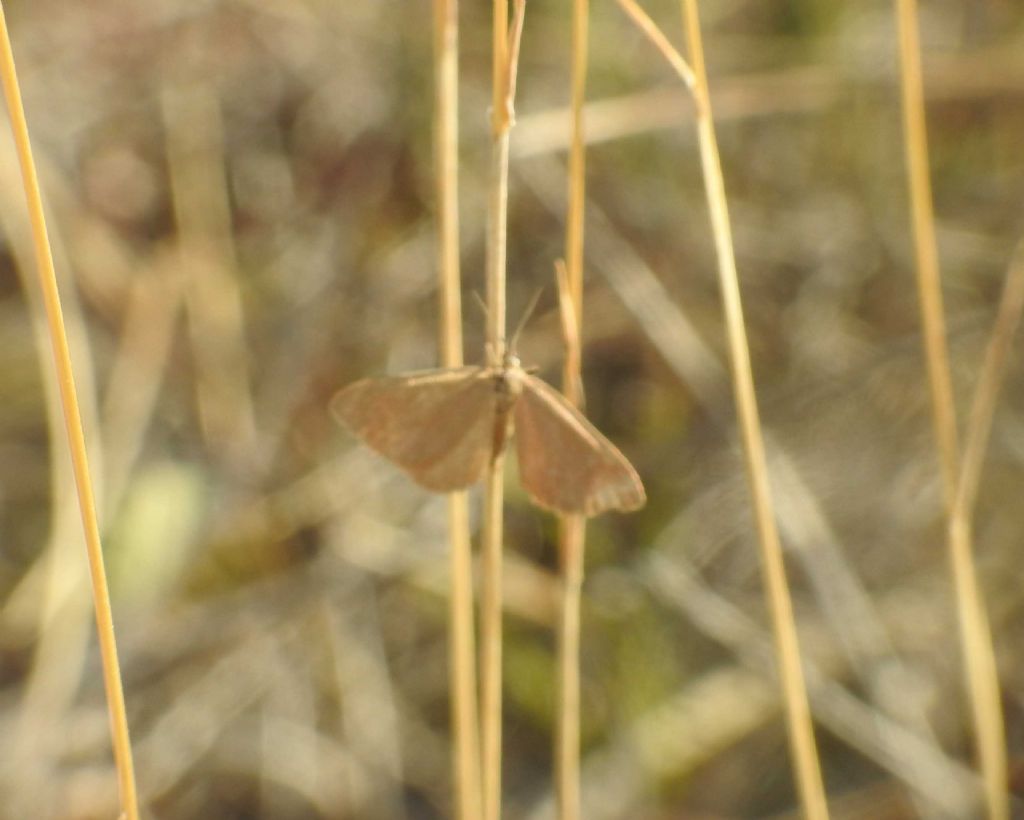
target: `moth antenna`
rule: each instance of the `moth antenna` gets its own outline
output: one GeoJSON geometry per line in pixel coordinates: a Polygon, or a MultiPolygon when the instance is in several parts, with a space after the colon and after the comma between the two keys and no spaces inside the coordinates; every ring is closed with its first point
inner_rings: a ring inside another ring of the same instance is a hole
{"type": "Polygon", "coordinates": [[[489,309],[477,290],[473,290],[472,295],[475,302],[482,312],[485,321],[485,323],[489,316],[489,309]]]}
{"type": "Polygon", "coordinates": [[[518,341],[521,334],[536,308],[543,288],[537,288],[534,293],[516,328],[509,345],[510,352],[516,353],[518,341]]]}

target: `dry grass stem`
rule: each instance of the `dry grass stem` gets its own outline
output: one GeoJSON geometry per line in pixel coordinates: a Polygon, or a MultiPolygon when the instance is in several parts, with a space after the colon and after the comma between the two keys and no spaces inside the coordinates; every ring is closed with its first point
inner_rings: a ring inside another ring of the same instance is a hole
{"type": "Polygon", "coordinates": [[[502,638],[502,572],[503,480],[504,454],[499,454],[494,460],[491,469],[485,477],[481,593],[481,746],[482,762],[481,785],[482,819],[487,820],[498,820],[501,812],[501,796],[502,638]]]}
{"type": "Polygon", "coordinates": [[[581,340],[580,321],[569,273],[563,260],[556,260],[555,267],[560,322],[565,352],[565,359],[563,393],[572,400],[574,406],[581,407],[584,403],[584,394],[581,376],[582,347],[581,340]]]}
{"type": "MultiPolygon", "coordinates": [[[[456,0],[435,0],[433,7],[435,92],[435,165],[437,208],[437,265],[439,284],[442,365],[456,368],[463,364],[458,202],[458,7],[456,0]]],[[[476,684],[472,562],[467,494],[457,491],[448,496],[448,515],[450,576],[449,595],[449,694],[453,742],[452,759],[456,817],[460,820],[474,820],[480,816],[480,757],[478,707],[476,684]]]]}
{"type": "Polygon", "coordinates": [[[963,654],[983,767],[990,818],[1009,817],[1008,796],[1003,778],[1005,771],[1005,739],[998,683],[998,671],[991,629],[973,558],[972,518],[985,452],[987,448],[996,402],[1009,350],[1024,307],[1024,246],[1019,244],[1007,275],[997,316],[978,379],[969,416],[959,481],[949,519],[949,544],[955,584],[963,654]]]}
{"type": "MultiPolygon", "coordinates": [[[[896,0],[905,149],[913,228],[916,269],[934,424],[949,526],[949,548],[963,643],[964,661],[988,814],[991,820],[1004,820],[1009,817],[1005,736],[992,639],[973,563],[968,498],[958,500],[959,459],[954,400],[947,347],[929,171],[929,164],[916,0],[896,0]]],[[[962,487],[973,495],[970,476],[979,468],[974,468],[962,487]]],[[[980,402],[986,401],[984,391],[978,394],[980,402]]],[[[980,453],[973,455],[980,462],[980,453]]]]}
{"type": "Polygon", "coordinates": [[[724,185],[708,92],[698,11],[695,0],[683,0],[682,5],[688,49],[694,70],[698,134],[704,179],[719,267],[719,278],[725,310],[734,388],[761,549],[767,597],[771,614],[779,674],[781,680],[799,793],[805,816],[813,820],[828,817],[828,809],[815,741],[791,599],[786,578],[782,550],[775,519],[746,334],[724,185]]]}
{"type": "Polygon", "coordinates": [[[618,0],[621,7],[666,59],[692,93],[697,94],[697,78],[694,71],[677,49],[670,42],[661,29],[639,5],[633,0],[618,0]]]}
{"type": "Polygon", "coordinates": [[[932,408],[947,505],[951,505],[958,475],[958,447],[954,399],[950,373],[932,202],[916,8],[916,0],[897,0],[899,32],[900,71],[906,160],[912,215],[917,282],[921,306],[926,359],[932,396],[932,408]]]}
{"type": "MultiPolygon", "coordinates": [[[[561,594],[558,639],[558,700],[555,755],[558,820],[576,820],[580,814],[579,771],[580,717],[580,677],[579,673],[581,588],[584,574],[586,518],[581,515],[561,516],[559,529],[560,579],[561,594]]],[[[562,391],[578,407],[582,402],[581,375],[580,371],[581,353],[578,316],[569,275],[563,263],[558,261],[556,267],[560,312],[566,352],[565,377],[562,391]]],[[[574,207],[583,209],[583,199],[574,204],[570,194],[570,214],[574,207]]],[[[570,180],[570,190],[582,191],[582,184],[576,185],[570,180]]]]}
{"type": "Polygon", "coordinates": [[[446,367],[462,366],[463,356],[459,245],[458,186],[458,0],[434,0],[435,68],[435,166],[437,207],[437,260],[441,314],[441,358],[446,367]]]}
{"type": "Polygon", "coordinates": [[[181,268],[185,280],[183,290],[197,378],[197,401],[204,435],[211,449],[229,463],[241,466],[250,460],[255,450],[256,430],[245,333],[245,325],[225,168],[221,105],[214,88],[198,83],[167,88],[162,97],[175,224],[180,240],[181,268]]]}
{"type": "Polygon", "coordinates": [[[1024,300],[1024,242],[1018,244],[1006,276],[997,314],[975,389],[967,424],[963,457],[953,511],[969,517],[977,496],[983,460],[988,442],[997,399],[1010,347],[1018,327],[1024,300]]]}
{"type": "MultiPolygon", "coordinates": [[[[518,65],[518,51],[525,11],[525,0],[516,0],[511,40],[509,36],[507,0],[495,0],[493,7],[493,54],[492,143],[489,188],[486,273],[487,281],[487,360],[493,367],[503,363],[506,344],[506,275],[509,131],[513,123],[513,92],[518,65]]],[[[482,761],[481,786],[482,820],[499,820],[501,813],[502,633],[502,557],[504,488],[503,483],[504,453],[499,453],[492,461],[485,479],[484,515],[481,557],[481,747],[482,761]]]]}
{"type": "Polygon", "coordinates": [[[509,6],[508,0],[492,0],[492,108],[491,115],[494,132],[500,131],[501,112],[505,110],[507,83],[509,22],[508,24],[509,6]]]}
{"type": "Polygon", "coordinates": [[[719,280],[724,304],[734,388],[761,551],[767,598],[772,618],[778,667],[783,689],[791,747],[803,809],[808,818],[826,818],[828,812],[813,731],[792,606],[786,578],[780,540],[774,516],[738,282],[727,205],[707,87],[698,12],[694,0],[683,0],[682,8],[692,71],[673,49],[654,24],[629,0],[618,0],[665,56],[694,94],[702,168],[719,268],[719,280]]]}
{"type": "Polygon", "coordinates": [[[130,287],[119,349],[111,368],[102,409],[103,427],[107,432],[105,482],[107,488],[104,509],[116,510],[128,487],[156,409],[161,385],[173,342],[181,301],[180,280],[170,273],[169,259],[163,258],[149,271],[140,271],[130,287]]]}
{"type": "MultiPolygon", "coordinates": [[[[583,110],[585,99],[588,58],[589,0],[572,0],[570,103],[571,121],[565,243],[565,264],[556,264],[560,311],[565,347],[562,390],[569,402],[578,407],[582,406],[581,341],[584,241],[585,190],[585,140],[583,110]]],[[[581,590],[585,560],[586,518],[578,515],[561,516],[559,530],[561,599],[557,648],[558,660],[555,772],[558,813],[559,820],[578,820],[580,813],[579,771],[580,721],[580,678],[579,674],[581,590]]]]}
{"type": "Polygon", "coordinates": [[[579,515],[563,516],[559,530],[560,548],[560,579],[561,595],[558,628],[557,654],[558,677],[557,684],[558,699],[555,759],[556,790],[559,820],[576,820],[580,815],[579,769],[580,725],[580,613],[581,591],[584,568],[586,517],[579,515]]]}
{"type": "Polygon", "coordinates": [[[518,71],[518,66],[525,15],[525,0],[515,0],[513,13],[512,26],[508,39],[507,57],[505,67],[505,88],[503,112],[505,120],[500,122],[498,127],[502,129],[509,129],[515,122],[514,106],[518,71]]]}
{"type": "Polygon", "coordinates": [[[4,11],[0,4],[0,71],[23,179],[25,196],[35,245],[36,259],[51,340],[87,551],[97,624],[97,628],[119,786],[121,805],[126,820],[138,820],[138,810],[134,770],[108,590],[97,516],[69,350],[64,327],[53,259],[48,239],[43,208],[4,11]]]}
{"type": "MultiPolygon", "coordinates": [[[[586,137],[584,109],[586,98],[586,86],[588,59],[588,34],[589,0],[573,0],[571,56],[571,95],[569,108],[571,121],[568,167],[568,206],[566,215],[565,266],[577,329],[582,316],[583,267],[584,252],[586,137]]],[[[567,393],[571,401],[578,404],[580,400],[567,393]]],[[[568,361],[565,375],[570,376],[568,361]]],[[[575,373],[579,370],[577,361],[575,365],[575,373]]]]}
{"type": "MultiPolygon", "coordinates": [[[[46,439],[49,443],[49,522],[45,545],[33,555],[32,564],[0,610],[0,631],[11,635],[24,628],[36,637],[27,667],[15,724],[7,734],[11,780],[19,786],[8,806],[9,813],[21,816],[46,812],[34,795],[50,792],[60,764],[48,754],[65,732],[65,723],[74,713],[76,696],[90,667],[93,608],[86,580],[87,565],[81,561],[82,526],[56,368],[52,368],[53,347],[37,271],[35,244],[30,222],[25,216],[24,197],[14,140],[5,139],[0,164],[0,190],[4,191],[0,222],[10,245],[20,285],[28,304],[36,364],[43,382],[46,439]]],[[[93,455],[89,465],[95,504],[100,517],[118,491],[111,492],[110,462],[100,445],[97,385],[92,349],[77,289],[70,289],[61,299],[61,311],[73,369],[87,452],[93,455]]],[[[59,233],[49,242],[56,266],[66,269],[59,233]]]]}
{"type": "MultiPolygon", "coordinates": [[[[844,103],[850,81],[865,89],[879,90],[885,79],[874,72],[854,77],[834,66],[818,63],[727,75],[716,79],[715,114],[717,123],[739,120],[768,120],[779,115],[802,112],[824,115],[831,106],[844,103]]],[[[1024,63],[1018,47],[986,46],[961,54],[949,53],[933,55],[928,64],[932,82],[923,90],[928,101],[984,103],[989,98],[1016,94],[1024,83],[1024,63]]],[[[680,96],[676,87],[659,85],[643,90],[589,100],[584,108],[587,146],[687,125],[694,118],[693,100],[680,96]]],[[[572,111],[569,105],[529,111],[520,118],[512,159],[517,159],[565,151],[570,148],[572,111]]],[[[669,44],[672,62],[682,58],[669,44]]],[[[638,8],[634,2],[626,9],[631,12],[638,8]]]]}

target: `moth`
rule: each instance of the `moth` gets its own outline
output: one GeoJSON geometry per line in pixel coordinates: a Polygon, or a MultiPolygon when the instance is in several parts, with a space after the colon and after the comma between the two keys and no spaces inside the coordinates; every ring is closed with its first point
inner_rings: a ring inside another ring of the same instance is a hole
{"type": "Polygon", "coordinates": [[[555,389],[522,367],[519,358],[509,352],[499,366],[479,366],[426,370],[403,375],[362,379],[341,390],[331,402],[332,412],[348,429],[430,491],[447,492],[463,489],[481,480],[490,463],[502,452],[514,435],[521,483],[534,503],[552,511],[593,516],[608,510],[633,511],[645,505],[645,492],[637,472],[621,452],[555,389]]]}

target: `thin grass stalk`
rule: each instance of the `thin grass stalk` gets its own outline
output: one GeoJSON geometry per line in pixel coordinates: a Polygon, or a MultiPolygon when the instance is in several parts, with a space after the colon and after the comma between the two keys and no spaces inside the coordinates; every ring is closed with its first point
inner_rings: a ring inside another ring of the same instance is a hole
{"type": "MultiPolygon", "coordinates": [[[[586,157],[584,113],[588,60],[589,0],[572,0],[571,77],[571,128],[568,170],[568,204],[566,222],[565,265],[578,330],[582,317],[584,234],[585,172],[586,157]]],[[[580,403],[578,384],[572,382],[579,377],[578,369],[574,372],[565,371],[565,393],[576,405],[580,403]]],[[[567,367],[573,364],[567,361],[567,367]]]]}
{"type": "MultiPolygon", "coordinates": [[[[999,679],[992,633],[973,558],[973,512],[999,390],[1010,346],[1024,308],[1024,246],[1019,244],[1007,275],[997,317],[986,351],[969,415],[960,475],[949,522],[949,538],[968,687],[976,713],[980,753],[988,748],[1002,750],[1005,742],[998,688],[990,689],[999,679]]],[[[1008,796],[1004,781],[993,778],[992,782],[985,778],[989,817],[1004,818],[1009,816],[1008,796]]],[[[1000,761],[995,762],[997,773],[1000,761]]]]}
{"type": "Polygon", "coordinates": [[[180,257],[185,312],[196,373],[195,385],[200,428],[209,451],[233,465],[252,464],[257,436],[241,288],[228,187],[221,101],[210,83],[176,80],[166,85],[161,96],[164,119],[170,191],[180,257]]]}
{"type": "Polygon", "coordinates": [[[42,202],[4,10],[0,2],[0,72],[24,185],[25,196],[32,232],[38,271],[54,358],[87,552],[97,625],[97,630],[119,788],[122,816],[127,820],[138,820],[138,805],[132,755],[110,603],[96,509],[70,355],[63,319],[52,254],[48,239],[42,202]]]}
{"type": "Polygon", "coordinates": [[[958,477],[958,441],[953,392],[946,339],[943,304],[932,202],[916,7],[916,0],[897,0],[902,106],[904,126],[904,141],[912,217],[917,284],[921,306],[927,369],[931,393],[933,417],[947,507],[952,504],[958,477]]]}
{"type": "MultiPolygon", "coordinates": [[[[558,632],[558,701],[555,756],[556,776],[556,792],[559,820],[578,820],[580,809],[579,772],[580,710],[580,675],[579,671],[581,591],[584,569],[586,517],[581,515],[565,515],[560,518],[560,587],[561,593],[558,632]]],[[[577,404],[582,402],[580,371],[580,334],[569,275],[564,265],[559,262],[556,266],[566,357],[564,392],[569,400],[577,404]]]]}
{"type": "Polygon", "coordinates": [[[777,659],[787,715],[790,743],[804,815],[812,820],[828,817],[828,809],[815,741],[791,599],[786,578],[781,545],[775,520],[744,321],[724,185],[710,104],[696,0],[681,0],[685,34],[695,80],[694,90],[701,161],[718,262],[720,283],[727,325],[732,375],[765,576],[765,585],[772,621],[777,659]]]}
{"type": "Polygon", "coordinates": [[[1010,348],[1024,308],[1024,242],[1020,242],[1015,251],[1005,281],[996,318],[978,377],[967,424],[963,457],[953,511],[958,515],[969,515],[976,501],[984,457],[987,447],[997,398],[1010,348]]]}
{"type": "MultiPolygon", "coordinates": [[[[443,367],[457,367],[463,365],[458,202],[458,0],[433,0],[435,93],[435,152],[438,242],[437,246],[441,327],[440,349],[443,367]]],[[[450,551],[449,624],[449,669],[452,736],[452,762],[455,808],[457,820],[476,820],[481,814],[479,717],[476,684],[472,560],[467,493],[455,492],[447,496],[450,551]]]]}
{"type": "MultiPolygon", "coordinates": [[[[579,767],[580,725],[580,674],[579,670],[581,590],[584,572],[586,518],[580,514],[561,517],[559,531],[561,595],[558,634],[558,698],[555,757],[558,820],[578,820],[580,813],[579,767]]],[[[560,301],[565,322],[566,356],[563,377],[563,393],[574,406],[582,405],[581,340],[583,277],[585,190],[585,149],[583,109],[585,98],[588,57],[589,0],[573,0],[571,36],[571,130],[568,172],[568,205],[566,221],[565,272],[560,278],[560,301]]]]}
{"type": "MultiPolygon", "coordinates": [[[[482,820],[499,820],[501,812],[502,672],[502,545],[503,539],[504,451],[494,455],[485,478],[484,516],[481,558],[481,688],[482,820]]],[[[506,266],[509,134],[512,123],[511,94],[513,76],[509,56],[508,0],[494,0],[492,37],[493,71],[491,123],[492,152],[489,180],[486,269],[487,315],[486,351],[489,365],[496,367],[503,363],[506,346],[506,266]]]]}
{"type": "Polygon", "coordinates": [[[786,710],[788,733],[804,815],[812,820],[829,817],[815,741],[792,606],[772,501],[744,322],[724,186],[708,92],[698,11],[695,0],[682,0],[685,35],[693,64],[692,69],[651,19],[633,0],[619,0],[620,5],[665,57],[694,96],[702,167],[719,269],[719,278],[725,311],[733,383],[761,551],[766,595],[772,620],[775,649],[786,710]]]}
{"type": "Polygon", "coordinates": [[[696,93],[696,78],[693,70],[680,53],[671,43],[660,28],[640,6],[633,0],[619,0],[619,5],[663,56],[691,92],[696,93]]]}
{"type": "Polygon", "coordinates": [[[502,566],[503,488],[504,454],[498,454],[485,478],[481,592],[481,672],[482,816],[483,820],[499,820],[501,811],[502,678],[502,566]]]}
{"type": "Polygon", "coordinates": [[[992,637],[972,557],[973,551],[969,512],[958,499],[959,459],[954,400],[945,331],[943,305],[931,190],[916,0],[896,0],[899,43],[905,150],[912,217],[916,270],[933,416],[949,529],[948,547],[955,589],[965,672],[988,816],[992,820],[1006,820],[1009,816],[1005,735],[992,637]]]}
{"type": "MultiPolygon", "coordinates": [[[[482,800],[484,820],[497,820],[500,816],[501,772],[502,668],[502,568],[504,451],[493,458],[485,479],[481,593],[481,688],[482,800]]],[[[489,214],[487,275],[488,279],[487,349],[490,365],[499,366],[505,356],[505,257],[508,166],[508,134],[506,130],[495,134],[492,148],[491,191],[489,214]]]]}
{"type": "Polygon", "coordinates": [[[580,813],[579,762],[580,727],[580,605],[584,563],[586,518],[580,515],[563,516],[560,528],[560,574],[561,596],[558,629],[558,707],[556,737],[556,795],[559,820],[578,820],[580,813]]]}

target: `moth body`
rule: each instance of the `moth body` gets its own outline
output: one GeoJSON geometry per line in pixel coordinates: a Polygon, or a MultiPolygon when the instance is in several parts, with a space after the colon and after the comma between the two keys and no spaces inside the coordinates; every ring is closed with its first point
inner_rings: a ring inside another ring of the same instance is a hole
{"type": "Polygon", "coordinates": [[[494,368],[494,382],[497,398],[495,412],[494,431],[491,456],[492,461],[502,454],[513,432],[513,409],[523,390],[525,373],[517,356],[511,353],[506,353],[501,367],[494,368]]]}

